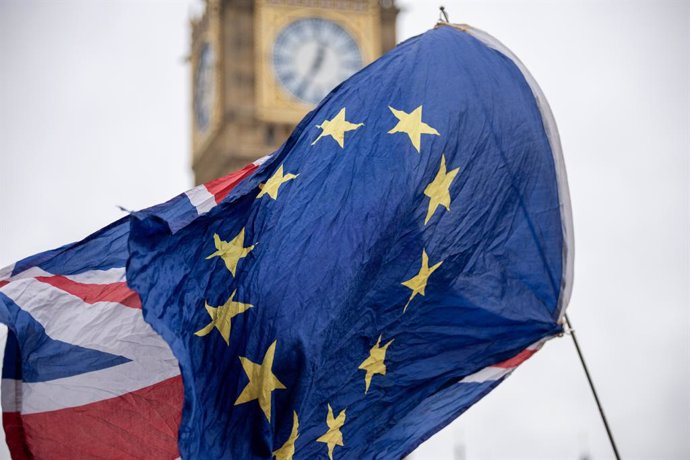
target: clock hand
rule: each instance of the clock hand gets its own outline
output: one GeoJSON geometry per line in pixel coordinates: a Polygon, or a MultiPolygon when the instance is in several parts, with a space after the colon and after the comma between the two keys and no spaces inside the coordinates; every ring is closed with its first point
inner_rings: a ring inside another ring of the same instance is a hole
{"type": "Polygon", "coordinates": [[[320,69],[323,63],[325,55],[325,45],[319,42],[319,47],[316,54],[315,58],[311,65],[310,69],[300,84],[295,91],[298,97],[303,97],[303,95],[307,85],[308,85],[314,76],[320,69]]]}
{"type": "Polygon", "coordinates": [[[322,65],[325,55],[325,48],[324,44],[320,43],[317,52],[316,56],[313,62],[309,73],[312,74],[318,72],[322,65]]]}

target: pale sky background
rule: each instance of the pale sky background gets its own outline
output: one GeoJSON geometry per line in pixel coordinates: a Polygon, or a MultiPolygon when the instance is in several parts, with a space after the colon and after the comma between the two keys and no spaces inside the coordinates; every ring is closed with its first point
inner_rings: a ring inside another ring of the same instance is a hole
{"type": "MultiPolygon", "coordinates": [[[[688,147],[690,142],[690,3],[681,1],[465,0],[444,2],[453,22],[467,22],[496,36],[519,56],[543,88],[559,125],[570,182],[576,237],[575,286],[569,311],[603,401],[621,453],[624,459],[690,459],[690,224],[688,147]]],[[[18,259],[81,238],[123,215],[115,205],[135,209],[161,202],[191,186],[189,120],[188,17],[199,8],[198,0],[158,1],[0,1],[0,267],[18,259]]],[[[568,459],[605,459],[614,458],[570,338],[552,340],[500,387],[412,454],[413,460],[568,459]]],[[[398,35],[400,41],[432,27],[438,16],[437,2],[401,0],[398,35]]]]}

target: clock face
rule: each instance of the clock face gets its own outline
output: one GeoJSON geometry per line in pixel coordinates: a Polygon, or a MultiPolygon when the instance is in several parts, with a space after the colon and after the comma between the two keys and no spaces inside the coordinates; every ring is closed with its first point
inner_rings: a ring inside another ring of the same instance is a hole
{"type": "Polygon", "coordinates": [[[362,68],[362,55],[359,47],[353,37],[342,27],[334,22],[320,18],[314,17],[296,20],[282,29],[278,35],[273,47],[272,61],[275,74],[282,87],[290,94],[300,100],[309,104],[316,104],[341,82],[362,68]]]}
{"type": "Polygon", "coordinates": [[[214,55],[212,47],[209,43],[205,43],[202,48],[199,58],[195,75],[194,96],[194,114],[197,128],[201,131],[205,131],[208,127],[213,108],[214,94],[214,55]]]}

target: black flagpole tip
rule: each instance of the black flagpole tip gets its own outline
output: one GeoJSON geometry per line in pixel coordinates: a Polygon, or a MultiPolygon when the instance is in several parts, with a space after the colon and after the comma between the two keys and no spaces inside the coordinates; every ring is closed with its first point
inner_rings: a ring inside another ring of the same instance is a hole
{"type": "Polygon", "coordinates": [[[449,23],[449,20],[448,15],[445,9],[445,6],[441,5],[440,7],[439,5],[440,13],[440,17],[439,19],[447,23],[449,23]]]}

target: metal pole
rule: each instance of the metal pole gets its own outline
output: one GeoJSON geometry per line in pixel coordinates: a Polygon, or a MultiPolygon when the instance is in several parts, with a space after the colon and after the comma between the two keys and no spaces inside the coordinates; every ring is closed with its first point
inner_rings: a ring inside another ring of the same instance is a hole
{"type": "Polygon", "coordinates": [[[617,460],[621,459],[610,428],[601,403],[595,388],[587,366],[577,340],[576,335],[567,314],[565,316],[565,320],[568,331],[573,340],[577,352],[585,373],[595,400],[603,422],[611,445],[617,460]]]}
{"type": "Polygon", "coordinates": [[[449,23],[449,18],[444,6],[440,6],[439,8],[440,12],[439,21],[443,21],[444,22],[449,23]]]}

